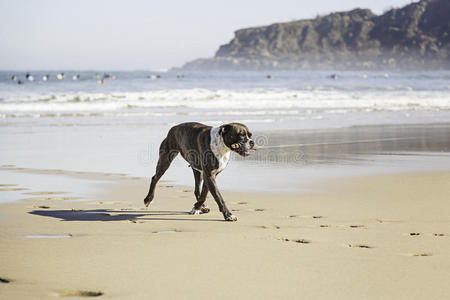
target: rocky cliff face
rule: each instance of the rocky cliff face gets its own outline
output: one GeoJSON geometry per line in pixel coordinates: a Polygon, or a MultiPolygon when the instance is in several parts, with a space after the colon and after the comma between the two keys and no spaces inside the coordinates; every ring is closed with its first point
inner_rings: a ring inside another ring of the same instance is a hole
{"type": "Polygon", "coordinates": [[[232,70],[241,69],[245,70],[276,69],[324,69],[328,68],[343,69],[450,69],[450,0],[423,0],[398,9],[393,9],[379,16],[366,9],[357,9],[347,12],[334,13],[313,19],[274,24],[267,26],[243,29],[236,31],[235,36],[230,43],[220,46],[214,58],[195,60],[182,67],[186,70],[232,70]]]}

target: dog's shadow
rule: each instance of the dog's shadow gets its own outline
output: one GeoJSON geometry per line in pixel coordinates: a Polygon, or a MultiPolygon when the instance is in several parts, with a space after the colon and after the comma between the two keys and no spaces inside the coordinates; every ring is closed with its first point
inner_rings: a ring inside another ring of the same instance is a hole
{"type": "Polygon", "coordinates": [[[48,217],[56,218],[62,221],[123,221],[127,220],[132,221],[150,221],[154,220],[179,221],[221,221],[223,220],[213,219],[195,218],[198,216],[192,216],[192,218],[177,218],[174,216],[191,216],[188,212],[178,211],[147,211],[149,212],[141,211],[120,210],[108,209],[96,209],[92,210],[35,210],[28,212],[29,214],[48,217]]]}

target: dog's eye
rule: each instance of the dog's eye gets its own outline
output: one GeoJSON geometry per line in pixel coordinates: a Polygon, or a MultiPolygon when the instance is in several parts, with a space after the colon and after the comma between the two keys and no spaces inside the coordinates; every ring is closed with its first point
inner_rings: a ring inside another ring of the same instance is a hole
{"type": "Polygon", "coordinates": [[[252,133],[248,132],[248,137],[251,138],[252,137],[252,133]]]}

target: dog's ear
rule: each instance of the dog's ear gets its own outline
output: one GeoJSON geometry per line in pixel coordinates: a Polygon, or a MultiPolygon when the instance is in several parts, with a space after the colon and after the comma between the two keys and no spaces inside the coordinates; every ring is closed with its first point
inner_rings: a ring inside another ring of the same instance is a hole
{"type": "Polygon", "coordinates": [[[219,130],[219,134],[223,136],[225,134],[229,131],[231,130],[232,126],[233,125],[227,124],[223,125],[222,125],[219,130]]]}

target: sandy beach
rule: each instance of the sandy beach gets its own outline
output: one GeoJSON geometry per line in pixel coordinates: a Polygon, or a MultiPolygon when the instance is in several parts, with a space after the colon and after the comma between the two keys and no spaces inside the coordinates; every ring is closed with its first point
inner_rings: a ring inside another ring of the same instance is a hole
{"type": "Polygon", "coordinates": [[[450,297],[450,290],[446,282],[450,271],[449,172],[430,172],[382,175],[330,180],[315,183],[315,193],[251,193],[224,191],[224,196],[229,206],[240,220],[234,223],[224,222],[212,198],[206,201],[213,210],[208,215],[192,216],[187,214],[194,201],[192,187],[174,186],[167,182],[160,182],[155,199],[148,210],[143,208],[142,199],[147,189],[148,179],[124,176],[120,174],[80,173],[64,171],[18,169],[4,166],[1,171],[39,174],[44,182],[48,176],[79,178],[102,183],[91,201],[76,200],[76,191],[26,189],[27,185],[2,185],[0,192],[20,193],[24,200],[1,205],[0,216],[0,294],[2,299],[44,299],[69,296],[92,297],[101,295],[101,299],[226,299],[230,298],[247,299],[362,299],[445,299],[450,297]]]}

